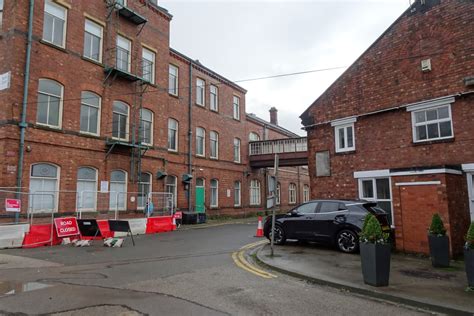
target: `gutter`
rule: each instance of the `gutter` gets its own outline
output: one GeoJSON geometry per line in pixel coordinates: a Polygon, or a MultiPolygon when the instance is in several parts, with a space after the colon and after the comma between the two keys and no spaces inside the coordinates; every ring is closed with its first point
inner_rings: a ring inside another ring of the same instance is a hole
{"type": "MultiPolygon", "coordinates": [[[[31,60],[32,40],[33,26],[34,4],[34,0],[29,0],[28,32],[27,39],[27,45],[25,67],[24,85],[23,94],[22,110],[21,115],[21,120],[19,124],[20,132],[19,153],[17,173],[17,198],[20,198],[21,193],[23,170],[24,158],[24,154],[25,136],[27,125],[26,120],[26,116],[28,100],[28,95],[30,75],[30,66],[31,60]]],[[[17,223],[19,220],[19,213],[15,213],[15,222],[17,223]]]]}

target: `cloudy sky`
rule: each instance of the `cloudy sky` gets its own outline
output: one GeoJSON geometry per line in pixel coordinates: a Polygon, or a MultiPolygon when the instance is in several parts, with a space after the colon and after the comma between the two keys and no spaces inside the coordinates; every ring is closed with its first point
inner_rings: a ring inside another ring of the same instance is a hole
{"type": "Polygon", "coordinates": [[[171,46],[181,52],[195,59],[227,78],[234,81],[284,74],[331,68],[343,67],[335,70],[238,83],[248,90],[246,98],[246,109],[248,113],[254,113],[269,121],[269,108],[274,105],[279,111],[279,124],[303,136],[300,123],[299,115],[350,65],[360,56],[363,52],[409,5],[409,0],[289,0],[283,1],[269,0],[162,0],[158,3],[169,11],[174,16],[171,25],[171,46]]]}

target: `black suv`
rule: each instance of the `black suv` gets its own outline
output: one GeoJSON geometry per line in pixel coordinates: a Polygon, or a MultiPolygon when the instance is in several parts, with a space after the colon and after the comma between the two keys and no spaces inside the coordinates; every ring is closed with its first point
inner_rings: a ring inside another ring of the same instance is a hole
{"type": "MultiPolygon", "coordinates": [[[[358,235],[362,228],[366,215],[370,213],[376,216],[380,223],[384,232],[390,233],[390,227],[387,215],[385,211],[378,207],[376,203],[358,200],[314,200],[302,204],[294,208],[286,214],[276,215],[274,243],[278,245],[284,244],[287,239],[294,239],[302,241],[312,241],[335,245],[341,252],[352,253],[357,252],[359,248],[358,235]]],[[[264,235],[270,239],[271,221],[271,216],[267,216],[264,226],[264,235]]]]}

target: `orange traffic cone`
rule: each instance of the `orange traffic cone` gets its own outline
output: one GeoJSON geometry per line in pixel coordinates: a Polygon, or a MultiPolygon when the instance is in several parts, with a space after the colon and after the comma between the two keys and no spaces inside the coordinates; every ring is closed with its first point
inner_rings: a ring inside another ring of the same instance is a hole
{"type": "Polygon", "coordinates": [[[256,233],[255,237],[264,237],[262,221],[262,217],[260,215],[258,218],[258,224],[256,233]]]}

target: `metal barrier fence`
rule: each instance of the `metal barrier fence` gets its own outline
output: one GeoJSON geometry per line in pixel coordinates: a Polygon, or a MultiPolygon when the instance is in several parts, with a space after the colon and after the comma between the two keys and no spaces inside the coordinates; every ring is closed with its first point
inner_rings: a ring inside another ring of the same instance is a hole
{"type": "Polygon", "coordinates": [[[36,193],[23,192],[19,192],[7,190],[0,190],[0,224],[31,223],[33,220],[35,214],[50,214],[54,212],[55,199],[55,195],[51,193],[35,192],[36,193]]]}
{"type": "Polygon", "coordinates": [[[147,212],[146,217],[155,216],[170,216],[175,213],[175,209],[174,196],[172,193],[162,192],[152,192],[148,194],[148,199],[147,210],[151,210],[152,212],[147,212]]]}

